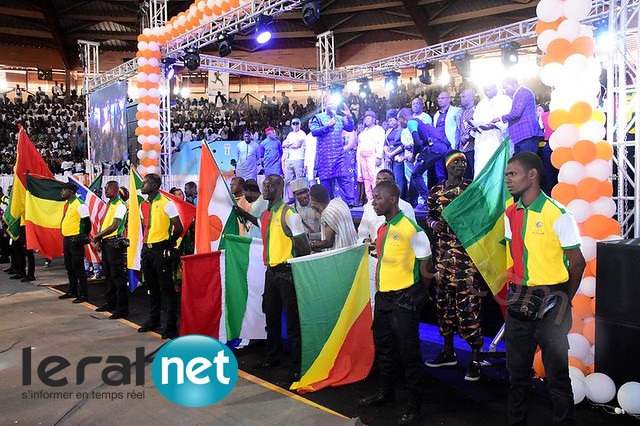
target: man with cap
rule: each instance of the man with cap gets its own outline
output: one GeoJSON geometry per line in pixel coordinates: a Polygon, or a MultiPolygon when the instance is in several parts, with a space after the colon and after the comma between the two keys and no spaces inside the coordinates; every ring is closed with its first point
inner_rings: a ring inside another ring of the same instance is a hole
{"type": "Polygon", "coordinates": [[[290,184],[290,188],[294,195],[296,200],[295,205],[295,209],[300,216],[308,237],[310,241],[316,241],[321,239],[320,226],[320,214],[310,206],[310,192],[308,187],[306,178],[294,179],[290,184]]]}
{"type": "Polygon", "coordinates": [[[364,184],[365,193],[369,202],[373,197],[373,189],[375,185],[375,174],[382,164],[383,149],[386,137],[383,127],[376,124],[377,118],[375,112],[369,110],[364,113],[363,121],[364,127],[358,136],[357,161],[359,172],[358,174],[360,179],[364,184]]]}
{"type": "Polygon", "coordinates": [[[265,129],[266,137],[260,144],[262,156],[265,177],[273,174],[281,176],[283,175],[282,166],[282,158],[283,154],[281,141],[277,138],[275,130],[272,126],[265,129]]]}
{"type": "Polygon", "coordinates": [[[60,195],[63,199],[67,201],[63,208],[63,218],[61,224],[61,230],[63,238],[64,262],[69,281],[69,288],[67,292],[59,297],[59,299],[75,298],[72,303],[88,302],[87,283],[86,273],[83,262],[84,258],[84,245],[90,241],[88,235],[91,229],[91,225],[88,207],[83,201],[76,197],[76,192],[77,188],[75,184],[68,182],[63,184],[60,195]]]}
{"type": "MultiPolygon", "coordinates": [[[[292,180],[304,177],[305,142],[307,134],[301,129],[301,123],[300,119],[294,117],[291,122],[292,130],[289,132],[282,145],[284,150],[284,172],[285,184],[288,188],[292,180]]],[[[288,195],[291,195],[292,190],[291,188],[288,195]]]]}
{"type": "Polygon", "coordinates": [[[236,176],[241,177],[246,180],[250,179],[257,180],[258,169],[258,165],[262,157],[260,146],[252,140],[250,131],[246,130],[243,134],[243,141],[238,143],[236,149],[237,164],[235,172],[236,176]]]}
{"type": "Polygon", "coordinates": [[[312,135],[317,138],[317,146],[315,167],[318,177],[327,190],[330,198],[340,197],[348,204],[355,204],[355,189],[352,184],[352,176],[349,170],[350,161],[348,149],[345,149],[345,144],[342,137],[342,131],[353,132],[354,126],[351,112],[346,104],[342,111],[343,116],[336,115],[336,102],[328,96],[324,98],[325,111],[316,115],[310,120],[309,125],[312,135]]]}

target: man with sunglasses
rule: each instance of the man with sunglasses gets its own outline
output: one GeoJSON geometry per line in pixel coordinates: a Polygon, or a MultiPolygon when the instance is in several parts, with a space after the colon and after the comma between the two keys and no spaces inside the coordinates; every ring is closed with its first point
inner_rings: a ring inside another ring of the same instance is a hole
{"type": "Polygon", "coordinates": [[[291,122],[292,130],[283,142],[284,155],[283,156],[283,166],[286,189],[286,194],[289,200],[293,200],[293,195],[289,187],[290,183],[295,179],[302,178],[304,174],[305,142],[307,134],[301,128],[301,123],[300,119],[294,117],[291,122]]]}

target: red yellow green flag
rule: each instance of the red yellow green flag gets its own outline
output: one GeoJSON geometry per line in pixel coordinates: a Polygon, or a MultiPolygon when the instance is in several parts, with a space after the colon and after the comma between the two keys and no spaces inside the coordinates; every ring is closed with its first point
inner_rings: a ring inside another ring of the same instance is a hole
{"type": "Polygon", "coordinates": [[[63,237],[60,229],[66,201],[61,196],[62,182],[48,178],[41,178],[26,174],[27,188],[25,199],[25,227],[27,248],[36,250],[44,257],[50,259],[63,255],[63,237]]]}

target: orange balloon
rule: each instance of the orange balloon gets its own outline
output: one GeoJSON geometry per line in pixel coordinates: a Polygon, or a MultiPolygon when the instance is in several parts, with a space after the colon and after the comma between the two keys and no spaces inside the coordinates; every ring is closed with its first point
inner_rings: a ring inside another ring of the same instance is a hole
{"type": "Polygon", "coordinates": [[[579,369],[580,370],[585,374],[587,374],[587,368],[581,360],[577,358],[573,357],[569,357],[569,358],[568,362],[569,366],[573,366],[579,369]]]}
{"type": "Polygon", "coordinates": [[[591,118],[593,111],[591,106],[589,103],[581,101],[582,102],[576,102],[571,108],[569,113],[573,123],[581,124],[587,121],[591,118]]]}
{"type": "Polygon", "coordinates": [[[557,29],[559,24],[566,19],[566,17],[562,17],[552,22],[538,21],[536,24],[535,30],[538,35],[544,31],[548,29],[558,30],[557,29]]]}
{"type": "Polygon", "coordinates": [[[596,300],[595,296],[592,300],[592,309],[595,314],[596,311],[596,300]]]}
{"type": "Polygon", "coordinates": [[[146,35],[142,34],[139,34],[137,37],[137,41],[140,42],[148,42],[149,40],[149,39],[146,35]]]}
{"type": "Polygon", "coordinates": [[[581,334],[589,341],[591,345],[595,345],[595,320],[591,320],[593,321],[585,322],[583,326],[583,330],[581,334]]]}
{"type": "Polygon", "coordinates": [[[572,53],[572,44],[566,39],[562,38],[558,38],[549,43],[547,50],[547,53],[562,63],[572,53]]]}
{"type": "Polygon", "coordinates": [[[607,141],[603,140],[595,144],[597,152],[597,158],[607,161],[611,160],[613,156],[613,149],[612,144],[607,141]]]}
{"type": "Polygon", "coordinates": [[[566,205],[577,198],[577,186],[566,183],[561,182],[554,186],[551,193],[552,198],[560,202],[561,204],[566,205]]]}
{"type": "Polygon", "coordinates": [[[573,312],[572,313],[572,326],[568,333],[575,333],[582,334],[583,330],[583,320],[573,312]]]}
{"type": "Polygon", "coordinates": [[[570,117],[570,113],[567,111],[562,109],[558,109],[551,112],[548,117],[548,123],[551,128],[555,130],[561,125],[567,123],[571,123],[572,121],[570,117]]]}
{"type": "Polygon", "coordinates": [[[611,198],[613,194],[613,187],[611,182],[607,181],[602,181],[604,182],[600,182],[599,187],[600,185],[599,189],[602,196],[606,197],[611,198]]]}
{"type": "Polygon", "coordinates": [[[222,0],[221,3],[221,8],[224,14],[230,11],[231,9],[231,7],[227,0],[222,0]]]}
{"type": "Polygon", "coordinates": [[[560,169],[562,165],[569,161],[573,160],[573,153],[571,148],[562,147],[558,147],[552,151],[551,158],[551,162],[555,168],[560,169]]]}
{"type": "Polygon", "coordinates": [[[589,202],[593,202],[597,200],[601,197],[600,185],[600,181],[595,178],[589,177],[585,178],[578,183],[576,193],[577,193],[577,197],[585,200],[589,202]]]}
{"type": "Polygon", "coordinates": [[[138,136],[143,134],[142,132],[142,128],[138,127],[137,126],[134,132],[135,135],[138,136]]]}
{"type": "Polygon", "coordinates": [[[596,48],[593,38],[584,36],[576,38],[571,44],[572,53],[578,53],[588,57],[592,56],[595,52],[596,48]]]}
{"type": "Polygon", "coordinates": [[[240,5],[240,4],[239,0],[228,0],[228,2],[231,8],[234,9],[239,7],[240,5]]]}
{"type": "Polygon", "coordinates": [[[583,224],[583,228],[585,232],[585,235],[589,236],[597,240],[601,240],[611,235],[620,235],[620,225],[613,219],[603,215],[596,214],[588,218],[583,224]]]}
{"type": "Polygon", "coordinates": [[[581,294],[576,294],[573,299],[571,303],[573,308],[572,313],[577,317],[582,319],[594,316],[591,307],[591,298],[581,294]]]}
{"type": "Polygon", "coordinates": [[[139,160],[139,163],[144,166],[147,167],[151,165],[151,161],[150,159],[145,157],[145,158],[139,160]]]}
{"type": "Polygon", "coordinates": [[[548,54],[544,54],[541,60],[541,67],[550,63],[559,62],[557,59],[552,56],[548,54]]]}
{"type": "Polygon", "coordinates": [[[595,362],[587,366],[588,373],[585,375],[592,374],[595,372],[595,371],[595,362]]]}
{"type": "Polygon", "coordinates": [[[596,146],[593,142],[586,140],[582,140],[577,142],[574,146],[572,150],[573,155],[573,159],[574,159],[584,165],[588,164],[597,158],[597,150],[596,146]]]}
{"type": "MultiPolygon", "coordinates": [[[[596,275],[596,260],[594,259],[592,260],[587,262],[584,273],[583,274],[584,277],[595,277],[596,275]]],[[[595,305],[593,301],[592,304],[592,310],[594,310],[593,308],[595,305]]],[[[582,232],[581,235],[583,235],[582,232]]],[[[580,227],[581,223],[579,226],[580,227]]]]}
{"type": "Polygon", "coordinates": [[[546,376],[544,365],[542,359],[542,353],[541,351],[537,351],[534,356],[533,363],[533,368],[537,377],[541,378],[545,378],[546,376]]]}

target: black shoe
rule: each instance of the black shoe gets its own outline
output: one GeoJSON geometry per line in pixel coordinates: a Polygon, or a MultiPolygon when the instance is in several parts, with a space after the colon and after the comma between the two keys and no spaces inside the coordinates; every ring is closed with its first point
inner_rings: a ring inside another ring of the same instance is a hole
{"type": "Polygon", "coordinates": [[[457,358],[455,354],[451,355],[446,355],[444,351],[441,351],[436,358],[426,361],[425,364],[428,367],[436,368],[446,366],[453,366],[457,365],[457,358]]]}
{"type": "Polygon", "coordinates": [[[471,361],[464,379],[467,381],[477,381],[480,379],[481,375],[481,363],[478,361],[471,361]]]}
{"type": "Polygon", "coordinates": [[[3,269],[3,273],[4,272],[11,275],[12,274],[14,274],[18,272],[14,269],[10,267],[9,268],[3,269]]]}
{"type": "Polygon", "coordinates": [[[388,402],[392,402],[395,398],[394,392],[386,392],[382,390],[378,390],[377,392],[373,394],[359,400],[359,406],[377,406],[382,405],[388,402]]]}
{"type": "Polygon", "coordinates": [[[10,279],[20,279],[20,280],[26,277],[24,276],[26,275],[17,273],[16,274],[11,276],[10,279]]]}
{"type": "Polygon", "coordinates": [[[26,276],[20,280],[22,281],[20,282],[29,282],[34,281],[37,279],[33,276],[26,276]]]}
{"type": "Polygon", "coordinates": [[[96,312],[107,312],[112,311],[113,308],[109,305],[105,304],[95,309],[96,312]]]}
{"type": "Polygon", "coordinates": [[[123,318],[129,315],[129,311],[117,311],[107,318],[112,319],[118,319],[123,318]]]}
{"type": "Polygon", "coordinates": [[[149,321],[142,324],[144,325],[139,328],[138,327],[138,332],[144,333],[158,330],[160,326],[158,323],[150,322],[149,321]]]}
{"type": "Polygon", "coordinates": [[[281,365],[281,361],[262,361],[252,367],[255,369],[258,370],[271,370],[277,368],[281,365]]]}
{"type": "Polygon", "coordinates": [[[88,298],[85,296],[80,296],[78,297],[72,301],[72,303],[77,304],[81,303],[88,302],[88,298]]]}
{"type": "Polygon", "coordinates": [[[406,407],[402,414],[398,420],[398,425],[404,425],[411,424],[415,422],[420,419],[421,415],[421,408],[419,402],[409,402],[406,407]]]}
{"type": "Polygon", "coordinates": [[[161,332],[161,338],[164,340],[169,339],[173,339],[179,337],[179,333],[175,329],[171,328],[170,329],[166,329],[161,332]]]}
{"type": "Polygon", "coordinates": [[[65,299],[76,298],[77,296],[76,294],[70,293],[68,292],[63,294],[59,296],[58,295],[58,299],[65,299]]]}

